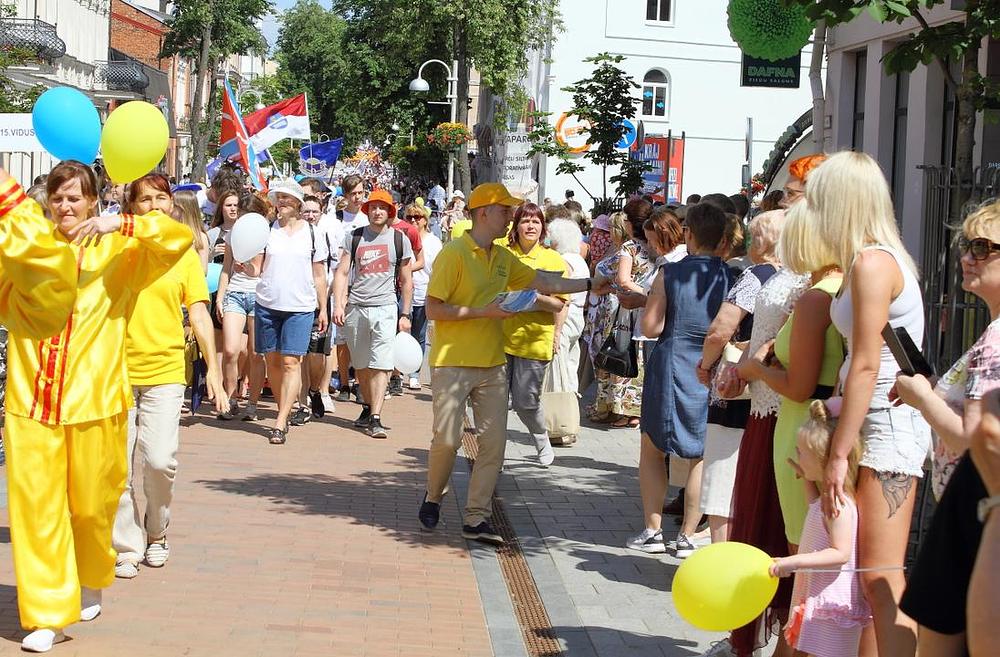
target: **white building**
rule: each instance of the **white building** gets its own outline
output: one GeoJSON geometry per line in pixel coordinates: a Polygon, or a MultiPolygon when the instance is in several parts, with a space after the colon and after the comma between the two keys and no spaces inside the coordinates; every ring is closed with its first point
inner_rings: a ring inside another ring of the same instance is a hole
{"type": "MultiPolygon", "coordinates": [[[[798,89],[741,87],[741,51],[728,34],[726,0],[565,0],[560,7],[566,30],[557,35],[537,92],[536,106],[551,113],[553,123],[572,106],[572,96],[561,88],[591,75],[594,66],[582,60],[604,51],[626,57],[621,64],[643,88],[635,92],[646,96],[635,118],[642,121],[646,136],[659,135],[685,138],[680,197],[713,192],[736,193],[741,188],[748,117],[753,119],[752,172],[759,172],[773,144],[792,122],[811,108],[811,98],[808,81],[809,45],[802,52],[801,82],[798,89]]],[[[576,199],[587,205],[588,195],[572,177],[554,173],[558,163],[550,157],[539,177],[540,194],[561,202],[565,190],[575,190],[576,199]]],[[[600,173],[592,167],[577,177],[596,196],[600,196],[600,173]]]]}

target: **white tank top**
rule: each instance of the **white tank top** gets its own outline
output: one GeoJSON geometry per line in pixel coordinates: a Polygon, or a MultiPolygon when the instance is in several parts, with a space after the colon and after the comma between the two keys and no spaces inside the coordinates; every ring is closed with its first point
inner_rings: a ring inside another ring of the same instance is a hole
{"type": "MultiPolygon", "coordinates": [[[[901,271],[904,283],[902,291],[889,305],[889,323],[894,328],[904,328],[918,347],[922,346],[924,331],[924,310],[919,283],[915,275],[902,261],[897,251],[890,247],[879,245],[864,249],[879,249],[892,255],[901,271]]],[[[852,347],[853,311],[850,284],[845,284],[840,295],[832,301],[830,311],[832,322],[847,342],[848,353],[840,372],[841,384],[845,381],[851,362],[852,347]]],[[[896,379],[899,368],[887,346],[883,343],[881,350],[881,361],[877,380],[876,395],[882,395],[896,379]]],[[[888,404],[887,399],[873,399],[871,408],[880,408],[882,404],[888,404]]]]}

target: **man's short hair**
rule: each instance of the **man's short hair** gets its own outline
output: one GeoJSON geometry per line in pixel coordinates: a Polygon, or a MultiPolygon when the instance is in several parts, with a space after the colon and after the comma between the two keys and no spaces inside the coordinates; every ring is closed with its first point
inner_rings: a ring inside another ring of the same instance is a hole
{"type": "Polygon", "coordinates": [[[363,184],[363,179],[358,174],[352,174],[345,177],[341,183],[341,187],[344,194],[348,193],[356,187],[363,184]]]}

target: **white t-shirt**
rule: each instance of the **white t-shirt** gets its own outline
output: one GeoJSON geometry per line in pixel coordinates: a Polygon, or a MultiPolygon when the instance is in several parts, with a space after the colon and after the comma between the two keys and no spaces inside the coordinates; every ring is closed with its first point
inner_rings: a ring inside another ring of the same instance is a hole
{"type": "MultiPolygon", "coordinates": [[[[590,277],[589,267],[583,257],[578,253],[560,254],[567,264],[569,272],[569,278],[578,279],[585,279],[590,277]]],[[[588,291],[583,291],[570,295],[570,301],[572,305],[582,308],[584,308],[588,291]]]]}
{"type": "Polygon", "coordinates": [[[424,306],[426,303],[426,292],[433,269],[433,263],[436,257],[441,250],[443,245],[440,239],[432,233],[421,233],[422,252],[424,255],[424,264],[423,269],[413,272],[413,306],[424,306]]]}
{"type": "Polygon", "coordinates": [[[345,209],[343,212],[343,224],[346,234],[358,228],[363,228],[368,226],[370,222],[366,214],[359,210],[359,212],[355,214],[350,212],[345,209]]]}
{"type": "MultiPolygon", "coordinates": [[[[325,244],[329,246],[330,251],[327,272],[328,286],[332,286],[333,278],[342,253],[342,248],[346,232],[343,223],[334,215],[325,214],[321,217],[316,226],[325,236],[325,244]]],[[[330,287],[330,291],[332,294],[332,287],[330,287]]]]}
{"type": "Polygon", "coordinates": [[[312,273],[312,262],[325,262],[329,254],[326,244],[326,236],[321,229],[315,228],[311,231],[309,224],[305,222],[291,235],[275,221],[271,229],[266,249],[262,275],[256,290],[257,302],[265,308],[287,312],[313,312],[318,306],[315,286],[312,273]],[[315,237],[315,250],[310,259],[313,246],[312,232],[315,237]]]}

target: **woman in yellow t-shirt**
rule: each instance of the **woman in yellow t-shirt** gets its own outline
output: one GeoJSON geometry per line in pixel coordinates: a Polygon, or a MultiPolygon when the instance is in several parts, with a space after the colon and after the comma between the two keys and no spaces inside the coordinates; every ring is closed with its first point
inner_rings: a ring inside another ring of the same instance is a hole
{"type": "MultiPolygon", "coordinates": [[[[22,648],[41,653],[65,638],[61,629],[79,620],[93,620],[101,612],[101,590],[114,582],[115,553],[111,540],[115,511],[124,486],[127,469],[125,455],[128,410],[132,403],[125,361],[126,320],[133,296],[171,268],[192,245],[192,232],[164,214],[94,216],[98,197],[97,178],[89,167],[74,161],[63,161],[47,177],[49,215],[57,227],[57,239],[71,241],[78,271],[77,298],[71,314],[60,332],[45,339],[11,335],[9,350],[6,420],[10,528],[21,624],[32,632],[23,639],[22,648]]],[[[25,213],[42,216],[37,204],[29,203],[25,213]]]]}
{"type": "MultiPolygon", "coordinates": [[[[113,532],[113,546],[117,553],[115,575],[121,578],[135,578],[141,560],[151,567],[162,567],[170,556],[166,536],[177,466],[176,455],[179,443],[179,424],[186,385],[185,366],[185,333],[182,306],[187,308],[191,328],[207,364],[206,386],[209,399],[214,400],[217,413],[226,410],[227,402],[216,352],[212,321],[208,308],[208,290],[197,249],[192,245],[176,264],[135,296],[129,311],[126,339],[127,369],[136,406],[129,413],[127,453],[128,474],[125,489],[120,499],[113,532]],[[134,456],[138,444],[147,506],[141,511],[132,486],[134,456]]],[[[171,216],[175,209],[168,180],[161,174],[149,174],[131,183],[124,203],[127,211],[143,215],[155,209],[171,216]]]]}
{"type": "MultiPolygon", "coordinates": [[[[559,340],[559,333],[567,300],[561,296],[539,294],[533,310],[515,314],[503,321],[509,385],[513,408],[534,439],[540,462],[547,467],[554,459],[554,453],[550,443],[540,402],[542,382],[559,340]]],[[[528,202],[517,209],[507,240],[508,247],[517,258],[534,269],[566,273],[566,263],[558,253],[542,244],[546,234],[545,216],[540,207],[528,202]]]]}

